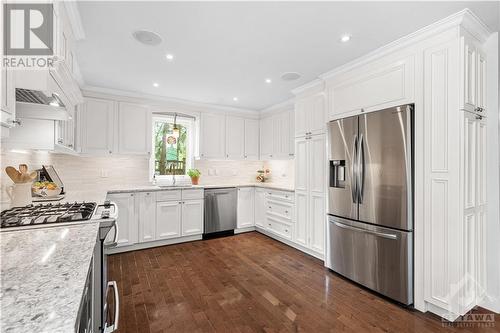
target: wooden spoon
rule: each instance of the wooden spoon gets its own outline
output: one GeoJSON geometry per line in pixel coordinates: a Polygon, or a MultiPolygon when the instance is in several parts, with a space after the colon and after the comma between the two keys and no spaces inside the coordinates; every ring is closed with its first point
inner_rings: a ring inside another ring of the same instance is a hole
{"type": "Polygon", "coordinates": [[[18,170],[11,166],[7,166],[5,170],[7,174],[11,179],[14,183],[21,183],[21,174],[18,170]]]}

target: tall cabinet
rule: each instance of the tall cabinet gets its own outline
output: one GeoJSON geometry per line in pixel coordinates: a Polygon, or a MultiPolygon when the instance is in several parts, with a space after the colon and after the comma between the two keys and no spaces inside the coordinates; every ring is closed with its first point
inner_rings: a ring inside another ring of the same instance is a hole
{"type": "Polygon", "coordinates": [[[301,92],[296,100],[295,109],[295,212],[295,231],[293,235],[295,242],[324,257],[325,249],[326,207],[326,134],[325,99],[322,90],[323,86],[319,85],[312,91],[301,92]]]}

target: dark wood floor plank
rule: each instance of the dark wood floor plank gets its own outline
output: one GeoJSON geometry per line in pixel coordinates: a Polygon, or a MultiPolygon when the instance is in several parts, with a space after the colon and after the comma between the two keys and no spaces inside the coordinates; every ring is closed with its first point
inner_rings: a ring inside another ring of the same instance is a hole
{"type": "Polygon", "coordinates": [[[323,267],[323,262],[256,232],[252,232],[231,237],[173,245],[109,256],[108,266],[110,279],[118,282],[121,304],[120,333],[215,332],[245,333],[260,332],[362,332],[426,333],[443,332],[481,333],[500,332],[500,316],[495,316],[494,327],[445,327],[438,317],[402,307],[335,274],[323,267]]]}

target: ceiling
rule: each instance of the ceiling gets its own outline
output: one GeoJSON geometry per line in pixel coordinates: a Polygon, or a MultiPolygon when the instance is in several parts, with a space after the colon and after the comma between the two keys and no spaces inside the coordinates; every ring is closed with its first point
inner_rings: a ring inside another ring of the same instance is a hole
{"type": "Polygon", "coordinates": [[[78,3],[86,38],[77,43],[77,56],[85,85],[131,91],[206,103],[260,110],[293,97],[290,90],[314,79],[319,75],[460,10],[468,7],[494,31],[498,31],[499,3],[494,2],[263,2],[110,2],[95,1],[78,3]],[[158,33],[164,39],[160,45],[148,46],[140,44],[131,37],[132,31],[144,29],[158,33]],[[282,81],[279,76],[288,70],[302,73],[301,79],[289,82],[282,81]],[[345,34],[353,35],[348,43],[340,43],[340,37],[345,34]],[[174,54],[173,61],[166,61],[166,53],[174,54]],[[265,82],[266,77],[272,80],[270,84],[265,82]],[[159,87],[152,86],[155,81],[159,87]]]}

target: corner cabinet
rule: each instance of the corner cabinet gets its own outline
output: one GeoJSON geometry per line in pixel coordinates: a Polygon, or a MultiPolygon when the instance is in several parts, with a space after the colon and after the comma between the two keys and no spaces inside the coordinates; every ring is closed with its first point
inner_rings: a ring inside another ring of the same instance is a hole
{"type": "Polygon", "coordinates": [[[280,112],[260,119],[260,152],[261,160],[284,160],[293,158],[294,154],[293,146],[291,143],[294,137],[294,127],[293,110],[287,110],[289,111],[280,112]]]}

